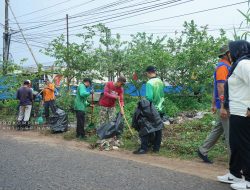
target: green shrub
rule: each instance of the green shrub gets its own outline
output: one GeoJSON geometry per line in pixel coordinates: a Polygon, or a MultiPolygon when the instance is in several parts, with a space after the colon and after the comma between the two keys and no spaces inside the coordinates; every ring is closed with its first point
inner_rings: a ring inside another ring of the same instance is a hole
{"type": "Polygon", "coordinates": [[[17,113],[18,109],[19,101],[17,100],[5,100],[7,101],[2,101],[0,104],[0,109],[2,113],[7,113],[5,114],[13,113],[11,114],[16,113],[17,113]]]}
{"type": "Polygon", "coordinates": [[[72,111],[73,109],[74,104],[74,100],[75,96],[69,94],[71,93],[69,92],[64,88],[63,88],[61,89],[60,90],[60,95],[56,100],[56,105],[60,108],[66,111],[67,112],[72,111]]]}
{"type": "Polygon", "coordinates": [[[173,117],[177,115],[180,111],[180,110],[174,102],[167,97],[165,97],[164,108],[165,108],[165,112],[168,116],[173,117]]]}

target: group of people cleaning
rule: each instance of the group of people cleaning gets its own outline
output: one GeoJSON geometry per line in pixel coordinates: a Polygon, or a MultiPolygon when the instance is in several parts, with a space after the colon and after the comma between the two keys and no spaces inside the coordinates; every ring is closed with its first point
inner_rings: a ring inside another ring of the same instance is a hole
{"type": "MultiPolygon", "coordinates": [[[[18,109],[17,128],[19,130],[22,128],[30,128],[30,119],[32,107],[35,98],[38,94],[33,91],[31,81],[29,80],[25,80],[22,87],[21,87],[17,90],[16,97],[19,101],[18,109]]],[[[46,120],[46,123],[49,123],[50,110],[51,108],[52,114],[56,114],[55,95],[55,88],[54,84],[47,79],[45,79],[45,85],[43,89],[39,94],[42,93],[42,97],[43,97],[42,103],[44,107],[45,116],[46,120]]]]}
{"type": "MultiPolygon", "coordinates": [[[[217,113],[218,121],[207,138],[197,151],[198,156],[206,163],[213,163],[208,157],[208,153],[215,144],[222,134],[224,134],[230,160],[229,165],[229,171],[226,175],[217,177],[218,181],[231,184],[231,189],[242,190],[250,189],[250,43],[244,40],[239,40],[230,42],[222,47],[219,54],[220,59],[216,66],[214,74],[214,94],[212,104],[212,112],[217,113]]],[[[157,78],[157,72],[155,66],[148,66],[145,71],[149,79],[146,84],[146,102],[141,102],[141,109],[146,109],[144,115],[150,117],[150,113],[154,117],[147,121],[157,121],[153,119],[163,117],[164,89],[164,84],[161,79],[157,78]]],[[[116,112],[116,101],[118,101],[120,106],[120,113],[124,115],[124,101],[123,96],[124,92],[123,87],[127,79],[120,75],[116,82],[107,82],[104,88],[104,92],[99,101],[100,109],[100,125],[109,121],[115,118],[116,112]]],[[[78,87],[74,105],[77,121],[76,134],[77,138],[85,138],[85,114],[87,106],[95,106],[88,103],[87,99],[89,95],[95,93],[92,91],[88,92],[87,88],[91,86],[92,80],[86,77],[78,87]]],[[[148,130],[143,130],[144,126],[137,121],[137,126],[135,127],[139,132],[141,143],[140,148],[132,153],[136,154],[147,154],[152,144],[152,151],[157,153],[160,149],[162,134],[163,122],[158,122],[159,118],[156,123],[151,125],[148,130]]],[[[17,97],[20,101],[18,121],[19,125],[28,123],[33,99],[29,81],[25,81],[23,86],[17,91],[17,97]]],[[[43,91],[46,121],[49,119],[49,106],[54,113],[55,111],[54,85],[46,80],[46,85],[43,91]]]]}
{"type": "MultiPolygon", "coordinates": [[[[116,82],[109,81],[105,85],[103,94],[100,98],[99,103],[100,109],[99,116],[99,120],[100,126],[115,119],[116,115],[116,100],[119,104],[121,114],[124,115],[124,97],[123,99],[124,91],[123,87],[126,82],[126,78],[122,76],[119,76],[116,82]]],[[[161,117],[163,116],[164,90],[164,84],[161,79],[157,78],[156,72],[156,68],[153,66],[148,66],[146,69],[146,74],[149,79],[146,85],[146,99],[153,104],[154,107],[157,111],[157,116],[161,117]]],[[[85,78],[82,83],[78,86],[75,101],[74,108],[76,111],[77,124],[76,131],[76,138],[85,138],[85,114],[87,106],[95,106],[90,104],[89,104],[87,100],[89,95],[94,91],[87,92],[87,88],[91,86],[91,79],[85,78]]],[[[163,121],[161,121],[160,127],[158,126],[153,127],[153,129],[142,136],[141,137],[141,146],[138,150],[134,151],[134,154],[146,154],[148,151],[148,145],[149,143],[153,144],[153,152],[159,152],[162,136],[163,121]],[[150,140],[151,133],[155,134],[154,138],[152,142],[150,140]]]]}

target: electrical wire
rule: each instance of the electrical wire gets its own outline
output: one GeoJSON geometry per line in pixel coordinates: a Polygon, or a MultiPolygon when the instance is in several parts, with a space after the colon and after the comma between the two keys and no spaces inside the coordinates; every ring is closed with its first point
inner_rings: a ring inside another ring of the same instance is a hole
{"type": "Polygon", "coordinates": [[[222,6],[212,8],[199,11],[197,11],[189,13],[178,15],[170,17],[160,18],[162,19],[157,19],[149,21],[143,22],[127,25],[111,28],[111,29],[115,29],[127,27],[135,26],[139,25],[144,24],[155,22],[161,21],[163,20],[167,20],[175,18],[184,17],[182,16],[187,16],[200,13],[216,10],[224,8],[233,6],[245,3],[248,3],[248,1],[242,1],[242,2],[230,4],[222,6]]]}
{"type": "Polygon", "coordinates": [[[16,16],[16,18],[18,18],[28,16],[35,13],[50,9],[51,8],[55,7],[62,4],[67,3],[70,1],[73,1],[71,0],[68,0],[58,3],[55,4],[44,8],[33,11],[19,16],[16,16]]]}
{"type": "MultiPolygon", "coordinates": [[[[116,18],[128,15],[129,13],[125,14],[119,16],[116,16],[104,19],[98,20],[96,21],[83,24],[80,24],[69,27],[71,30],[71,28],[75,28],[85,26],[90,24],[99,23],[103,21],[108,20],[115,18],[116,18]]],[[[66,30],[65,26],[64,28],[57,29],[53,30],[45,31],[48,33],[60,31],[62,30],[66,30]]],[[[194,0],[191,0],[177,4],[173,5],[174,6],[186,3],[187,2],[192,1],[194,0]]],[[[179,1],[181,0],[176,0],[177,1],[171,1],[172,3],[176,3],[174,2],[179,1]]],[[[137,16],[140,15],[145,14],[143,13],[141,14],[137,14],[137,16]]],[[[164,8],[172,7],[173,6],[168,6],[164,8]]],[[[124,19],[129,18],[131,18],[131,16],[129,17],[124,18],[124,19]]],[[[122,18],[118,20],[123,20],[122,18]]],[[[108,22],[110,23],[112,21],[108,22]]],[[[119,19],[115,20],[116,21],[119,19]]]]}
{"type": "MultiPolygon", "coordinates": [[[[102,20],[98,20],[98,22],[111,19],[120,17],[140,12],[147,10],[154,9],[158,7],[160,7],[160,8],[146,12],[147,13],[166,8],[169,8],[164,6],[171,4],[172,3],[173,3],[181,1],[182,0],[171,0],[173,1],[168,1],[163,3],[152,5],[145,7],[140,8],[131,10],[130,11],[126,11],[119,13],[112,14],[104,16],[100,16],[95,18],[92,19],[101,19],[102,20]]],[[[36,26],[29,28],[25,28],[22,30],[31,30],[43,27],[49,25],[54,24],[52,23],[47,23],[49,24],[45,24],[36,26]]],[[[71,23],[71,24],[78,23],[81,21],[87,20],[89,21],[93,20],[90,18],[87,18],[83,20],[79,20],[72,22],[71,23]]],[[[134,7],[137,5],[132,5],[128,8],[134,7]]],[[[90,22],[92,23],[96,22],[94,21],[90,22]]],[[[86,23],[85,25],[89,24],[90,23],[86,23]]],[[[190,0],[188,1],[192,1],[194,0],[190,0]]],[[[154,2],[156,1],[152,1],[150,2],[154,2]]],[[[139,4],[136,6],[140,5],[142,4],[139,4]]],[[[136,15],[140,15],[142,14],[138,14],[136,15]]],[[[58,25],[56,26],[60,26],[62,25],[58,25]]],[[[158,1],[160,0],[155,0],[158,1]]],[[[141,13],[144,14],[146,13],[141,13]]],[[[112,11],[111,9],[110,11],[112,11]]],[[[72,18],[71,16],[70,18],[72,18]]],[[[75,16],[74,18],[76,18],[75,16]]]]}

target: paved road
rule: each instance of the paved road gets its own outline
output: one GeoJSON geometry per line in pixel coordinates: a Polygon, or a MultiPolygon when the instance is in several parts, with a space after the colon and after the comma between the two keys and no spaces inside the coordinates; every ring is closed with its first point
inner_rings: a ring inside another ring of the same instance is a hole
{"type": "Polygon", "coordinates": [[[218,190],[229,190],[230,186],[211,181],[161,168],[149,166],[131,161],[126,161],[97,154],[86,151],[69,150],[61,146],[51,146],[44,144],[21,142],[0,136],[0,190],[70,190],[132,190],[218,190]]]}

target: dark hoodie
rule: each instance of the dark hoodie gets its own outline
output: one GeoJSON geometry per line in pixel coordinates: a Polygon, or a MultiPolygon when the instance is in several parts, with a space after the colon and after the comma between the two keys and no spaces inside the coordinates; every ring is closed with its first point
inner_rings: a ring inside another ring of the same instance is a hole
{"type": "MultiPolygon", "coordinates": [[[[243,60],[248,59],[250,60],[250,43],[244,40],[240,40],[236,41],[233,41],[229,43],[229,51],[231,55],[232,61],[233,63],[229,73],[228,78],[232,75],[239,62],[243,60]]],[[[224,107],[227,109],[229,109],[229,95],[228,86],[228,82],[226,82],[225,85],[225,91],[224,91],[225,96],[225,100],[224,107]]]]}

